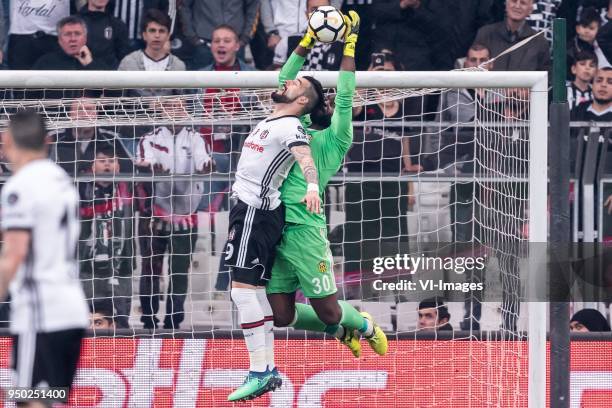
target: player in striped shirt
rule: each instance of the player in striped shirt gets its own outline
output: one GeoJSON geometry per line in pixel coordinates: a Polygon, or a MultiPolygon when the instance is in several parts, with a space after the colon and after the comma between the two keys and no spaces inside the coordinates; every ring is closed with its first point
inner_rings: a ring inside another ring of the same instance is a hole
{"type": "Polygon", "coordinates": [[[320,83],[312,77],[303,77],[293,80],[287,80],[280,89],[272,94],[272,99],[275,104],[273,113],[255,127],[244,142],[236,173],[236,180],[232,187],[232,195],[236,202],[230,211],[228,239],[225,252],[225,262],[231,269],[232,286],[231,296],[240,313],[240,321],[250,358],[250,369],[243,385],[229,395],[228,400],[235,401],[251,398],[281,384],[276,383],[277,377],[267,364],[265,326],[272,326],[271,312],[264,288],[268,279],[274,258],[275,249],[280,240],[285,220],[285,208],[281,201],[279,189],[296,161],[306,182],[301,190],[300,201],[304,201],[306,211],[317,213],[321,211],[318,174],[310,152],[309,139],[299,117],[324,108],[324,95],[320,83]]]}

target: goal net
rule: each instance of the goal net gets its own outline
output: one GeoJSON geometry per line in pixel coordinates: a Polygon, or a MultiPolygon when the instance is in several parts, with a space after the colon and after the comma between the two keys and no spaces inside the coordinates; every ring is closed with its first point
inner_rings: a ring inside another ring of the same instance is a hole
{"type": "MultiPolygon", "coordinates": [[[[546,321],[542,305],[527,294],[534,279],[529,242],[546,242],[546,73],[455,72],[359,73],[354,101],[354,141],[341,168],[325,190],[325,208],[339,298],[373,315],[390,339],[389,355],[377,357],[363,340],[364,354],[358,361],[333,338],[285,329],[276,330],[276,361],[285,381],[282,388],[253,402],[253,406],[314,407],[378,406],[383,407],[544,407],[546,321]]],[[[31,106],[46,116],[49,126],[50,156],[73,177],[81,197],[80,277],[91,308],[93,329],[84,344],[71,405],[81,407],[227,407],[226,395],[241,383],[248,368],[248,357],[228,291],[229,273],[222,260],[232,202],[230,190],[241,149],[251,129],[271,112],[270,89],[276,85],[276,73],[238,73],[221,77],[205,73],[69,73],[45,72],[31,78],[0,77],[5,96],[1,103],[0,126],[5,127],[10,113],[31,106]]],[[[0,337],[0,383],[10,387],[9,338],[0,337]]],[[[314,73],[333,96],[337,73],[314,73]]],[[[7,323],[9,302],[2,306],[2,323],[7,323]]],[[[10,173],[10,165],[2,164],[4,181],[10,173]]]]}

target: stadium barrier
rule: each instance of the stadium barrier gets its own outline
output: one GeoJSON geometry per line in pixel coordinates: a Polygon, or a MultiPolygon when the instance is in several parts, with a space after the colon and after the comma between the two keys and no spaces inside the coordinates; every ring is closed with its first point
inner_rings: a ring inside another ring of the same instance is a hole
{"type": "MultiPolygon", "coordinates": [[[[518,361],[527,362],[528,347],[525,341],[501,341],[481,339],[477,341],[446,341],[439,338],[452,337],[452,333],[425,336],[401,336],[390,343],[390,354],[380,358],[367,349],[360,360],[353,359],[348,350],[334,340],[317,338],[305,340],[293,335],[276,341],[277,362],[284,379],[283,388],[256,401],[250,406],[265,407],[421,407],[436,406],[459,407],[505,406],[503,400],[526,407],[527,377],[506,376],[495,364],[468,368],[486,354],[491,362],[501,358],[511,350],[523,355],[518,361]],[[503,384],[517,381],[526,392],[512,393],[513,387],[504,388],[503,384]],[[488,385],[492,378],[498,378],[501,386],[494,391],[488,385]]],[[[247,370],[248,358],[242,339],[230,338],[231,333],[226,333],[226,338],[154,338],[150,336],[133,338],[115,337],[88,338],[83,344],[83,350],[69,407],[92,407],[160,407],[192,408],[233,406],[225,401],[228,392],[242,381],[247,370]]],[[[612,336],[583,336],[572,344],[571,401],[570,408],[602,408],[612,402],[612,336]]],[[[7,337],[0,337],[0,387],[11,387],[10,353],[11,340],[7,337]]],[[[13,407],[13,403],[4,403],[1,407],[13,407]]]]}

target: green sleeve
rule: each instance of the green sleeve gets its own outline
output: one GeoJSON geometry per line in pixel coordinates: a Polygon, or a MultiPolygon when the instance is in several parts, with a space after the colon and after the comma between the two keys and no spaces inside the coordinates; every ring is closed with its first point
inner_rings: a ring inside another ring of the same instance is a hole
{"type": "Polygon", "coordinates": [[[282,86],[286,80],[292,80],[296,78],[298,73],[301,69],[305,61],[305,58],[300,56],[294,52],[292,53],[283,66],[279,74],[279,86],[282,86]]]}
{"type": "Polygon", "coordinates": [[[340,71],[339,74],[337,92],[335,99],[335,108],[332,116],[330,129],[334,137],[334,141],[345,153],[352,143],[353,137],[352,115],[353,97],[356,85],[355,80],[355,73],[350,71],[340,71]]]}

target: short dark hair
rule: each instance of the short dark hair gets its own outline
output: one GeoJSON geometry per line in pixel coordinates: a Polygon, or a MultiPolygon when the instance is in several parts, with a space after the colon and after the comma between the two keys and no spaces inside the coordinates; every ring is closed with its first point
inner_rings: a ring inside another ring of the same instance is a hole
{"type": "Polygon", "coordinates": [[[36,151],[43,150],[45,146],[47,131],[45,120],[41,115],[32,109],[25,109],[17,112],[11,116],[9,124],[9,129],[15,144],[18,148],[36,151]]]}
{"type": "Polygon", "coordinates": [[[469,53],[469,50],[477,51],[481,51],[485,50],[489,52],[490,55],[490,49],[486,46],[484,44],[478,43],[473,43],[470,47],[468,51],[469,53]]]}
{"type": "Polygon", "coordinates": [[[114,315],[115,317],[113,301],[109,298],[100,298],[98,299],[94,299],[89,305],[90,312],[93,314],[96,313],[102,315],[105,319],[111,323],[114,323],[114,315]]]}
{"type": "Polygon", "coordinates": [[[114,146],[110,143],[107,141],[98,141],[94,146],[94,151],[95,155],[94,158],[96,158],[98,154],[102,154],[107,157],[112,158],[117,158],[116,150],[114,146]]]}
{"type": "MultiPolygon", "coordinates": [[[[215,27],[212,32],[213,33],[218,30],[223,29],[230,31],[235,35],[237,42],[240,39],[239,34],[233,27],[227,24],[220,24],[215,27]]],[[[211,36],[212,38],[212,33],[211,36]]]]}
{"type": "Polygon", "coordinates": [[[302,114],[309,114],[315,110],[325,110],[325,97],[324,93],[323,88],[320,82],[311,76],[303,76],[303,78],[308,81],[311,85],[306,91],[304,95],[308,98],[308,102],[305,106],[302,114]]]}
{"type": "Polygon", "coordinates": [[[170,33],[171,27],[171,20],[169,16],[165,13],[157,9],[148,9],[143,17],[141,28],[141,33],[145,32],[149,24],[153,22],[163,26],[167,28],[170,33]]]}
{"type": "Polygon", "coordinates": [[[579,17],[577,24],[583,26],[587,26],[594,22],[601,26],[601,19],[600,15],[597,10],[593,7],[588,7],[583,9],[579,17]]]}
{"type": "Polygon", "coordinates": [[[450,314],[446,305],[444,301],[441,297],[436,296],[436,297],[425,299],[418,304],[418,310],[424,309],[433,308],[437,309],[438,315],[438,321],[442,320],[442,319],[446,318],[450,320],[450,314]]]}
{"type": "Polygon", "coordinates": [[[78,24],[82,26],[85,32],[86,35],[87,33],[87,26],[84,20],[81,18],[77,16],[73,15],[62,18],[57,24],[57,29],[58,35],[60,31],[64,26],[74,24],[78,24]]]}
{"type": "Polygon", "coordinates": [[[596,54],[590,50],[582,49],[575,53],[575,54],[572,59],[572,65],[576,64],[577,62],[590,60],[594,61],[595,65],[599,64],[598,63],[598,58],[596,54]]]}

